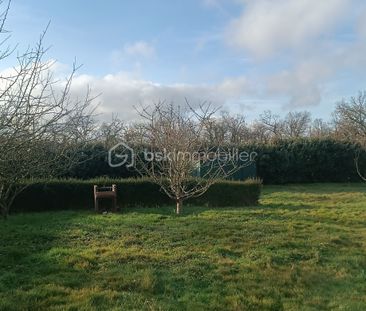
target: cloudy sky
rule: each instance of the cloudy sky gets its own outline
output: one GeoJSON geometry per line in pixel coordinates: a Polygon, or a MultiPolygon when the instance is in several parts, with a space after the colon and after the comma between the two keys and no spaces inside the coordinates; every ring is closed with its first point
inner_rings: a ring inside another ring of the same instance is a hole
{"type": "MultiPolygon", "coordinates": [[[[264,110],[269,109],[281,114],[291,110],[308,110],[316,117],[328,118],[336,102],[366,88],[366,1],[362,0],[146,0],[96,0],[92,1],[80,0],[49,1],[45,0],[13,0],[6,27],[12,34],[11,40],[22,49],[34,43],[49,21],[52,21],[46,37],[46,45],[51,47],[47,58],[57,60],[57,74],[66,74],[75,58],[83,65],[74,82],[74,93],[81,94],[89,84],[95,94],[99,94],[100,110],[107,117],[116,112],[122,119],[130,120],[135,117],[134,106],[162,100],[181,102],[186,98],[192,102],[210,101],[233,113],[243,113],[251,120],[264,110]]],[[[1,70],[11,63],[3,62],[1,70]]]]}

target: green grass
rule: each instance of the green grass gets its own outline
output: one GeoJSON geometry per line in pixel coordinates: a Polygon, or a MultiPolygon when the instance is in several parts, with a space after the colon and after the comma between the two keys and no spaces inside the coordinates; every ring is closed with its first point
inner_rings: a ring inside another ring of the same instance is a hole
{"type": "Polygon", "coordinates": [[[260,207],[214,209],[187,207],[181,216],[174,215],[173,208],[151,209],[130,209],[115,215],[97,215],[91,212],[62,212],[18,214],[0,223],[0,310],[250,310],[366,310],[366,185],[362,184],[314,184],[297,186],[264,186],[260,207]]]}

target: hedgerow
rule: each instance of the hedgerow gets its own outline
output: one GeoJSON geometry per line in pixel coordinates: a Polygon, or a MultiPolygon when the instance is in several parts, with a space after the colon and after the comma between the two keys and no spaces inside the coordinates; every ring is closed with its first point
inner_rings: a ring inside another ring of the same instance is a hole
{"type": "MultiPolygon", "coordinates": [[[[360,164],[361,168],[366,168],[366,153],[355,143],[330,139],[317,139],[303,138],[305,139],[286,140],[278,141],[271,144],[264,144],[237,146],[231,146],[237,148],[241,151],[251,152],[255,151],[258,155],[255,164],[241,170],[233,176],[233,179],[238,179],[242,180],[249,177],[257,177],[263,180],[267,184],[300,183],[319,182],[340,182],[359,181],[360,179],[356,171],[354,160],[357,153],[361,152],[360,164]]],[[[111,168],[108,164],[107,158],[108,150],[101,145],[86,146],[84,150],[80,150],[87,161],[83,161],[62,177],[67,178],[88,179],[93,178],[97,178],[102,176],[110,178],[127,178],[140,176],[133,168],[128,169],[123,166],[115,168],[111,168]]]]}
{"type": "MultiPolygon", "coordinates": [[[[93,209],[93,185],[105,186],[113,184],[117,185],[118,196],[117,203],[120,208],[129,207],[156,207],[173,204],[172,200],[164,193],[160,190],[158,185],[146,178],[114,179],[99,178],[99,179],[82,180],[72,179],[48,180],[39,180],[27,181],[28,187],[15,199],[11,211],[40,211],[74,209],[93,209]]],[[[248,180],[244,182],[225,180],[220,180],[216,184],[212,185],[206,193],[199,197],[188,200],[185,204],[217,207],[234,206],[245,206],[258,204],[261,188],[261,182],[258,180],[248,180]]],[[[109,207],[105,202],[105,208],[109,207]]]]}

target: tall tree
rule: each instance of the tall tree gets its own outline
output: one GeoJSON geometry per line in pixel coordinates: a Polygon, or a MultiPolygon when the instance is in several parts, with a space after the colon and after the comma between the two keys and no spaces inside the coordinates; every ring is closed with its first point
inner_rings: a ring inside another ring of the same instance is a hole
{"type": "MultiPolygon", "coordinates": [[[[71,84],[77,67],[75,65],[69,76],[63,83],[53,77],[52,70],[53,63],[43,59],[47,50],[43,46],[43,40],[45,33],[43,33],[35,46],[22,53],[17,51],[16,63],[13,68],[0,76],[0,211],[3,217],[7,216],[11,205],[15,197],[24,189],[25,185],[22,181],[27,178],[54,176],[73,165],[78,160],[77,153],[72,149],[85,141],[90,133],[94,123],[90,105],[91,99],[88,90],[84,99],[80,100],[72,100],[70,93],[71,84]]],[[[12,56],[12,49],[6,46],[3,40],[0,62],[12,56]]],[[[3,10],[0,34],[7,36],[4,27],[10,3],[10,1],[3,10]]]]}

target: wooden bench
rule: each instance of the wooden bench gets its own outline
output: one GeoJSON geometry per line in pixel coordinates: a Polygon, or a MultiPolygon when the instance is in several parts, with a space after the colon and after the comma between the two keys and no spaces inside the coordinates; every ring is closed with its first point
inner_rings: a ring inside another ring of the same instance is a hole
{"type": "Polygon", "coordinates": [[[98,200],[101,199],[111,199],[112,201],[112,209],[115,213],[117,210],[117,188],[115,184],[114,184],[110,187],[103,186],[101,187],[94,185],[94,199],[95,211],[99,213],[99,207],[98,200]]]}

